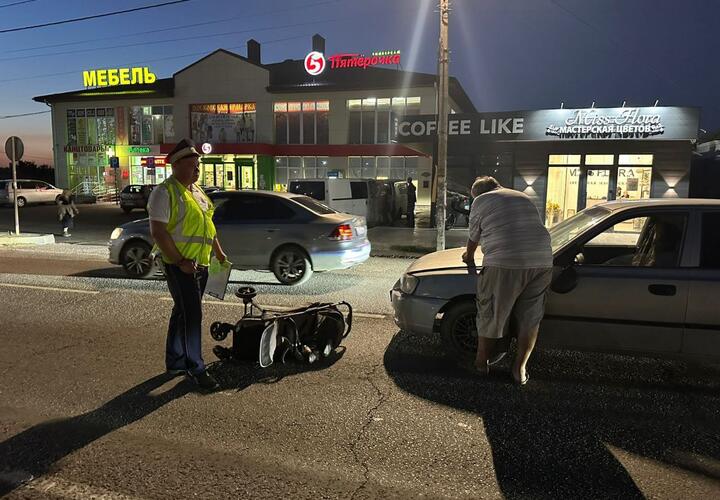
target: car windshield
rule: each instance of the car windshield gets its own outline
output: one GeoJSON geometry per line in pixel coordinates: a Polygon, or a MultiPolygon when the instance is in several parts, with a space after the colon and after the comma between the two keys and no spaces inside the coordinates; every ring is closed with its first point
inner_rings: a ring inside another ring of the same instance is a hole
{"type": "Polygon", "coordinates": [[[291,198],[294,202],[298,203],[308,209],[320,215],[324,215],[337,213],[338,212],[329,207],[321,203],[313,198],[306,196],[299,196],[291,198]]]}
{"type": "Polygon", "coordinates": [[[610,215],[611,211],[602,207],[593,207],[582,211],[570,218],[553,227],[549,230],[551,237],[551,243],[553,252],[569,242],[579,234],[596,225],[610,215]]]}

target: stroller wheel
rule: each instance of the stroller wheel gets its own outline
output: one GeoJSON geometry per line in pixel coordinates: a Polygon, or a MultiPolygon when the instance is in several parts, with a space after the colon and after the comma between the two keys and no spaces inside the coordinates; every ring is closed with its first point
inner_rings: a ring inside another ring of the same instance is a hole
{"type": "Polygon", "coordinates": [[[211,336],[214,340],[218,341],[222,341],[226,339],[230,329],[233,327],[220,322],[214,322],[211,326],[210,330],[211,336]]]}

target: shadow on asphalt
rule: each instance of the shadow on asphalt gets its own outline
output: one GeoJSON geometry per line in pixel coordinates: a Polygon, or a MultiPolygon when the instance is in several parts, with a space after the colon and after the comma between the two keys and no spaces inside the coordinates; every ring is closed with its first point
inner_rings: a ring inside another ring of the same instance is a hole
{"type": "Polygon", "coordinates": [[[188,380],[183,380],[161,394],[149,394],[171,380],[173,378],[165,373],[154,377],[134,387],[109,401],[99,408],[77,416],[44,422],[34,426],[0,443],[0,497],[11,492],[21,484],[3,478],[15,476],[25,480],[40,476],[51,470],[53,465],[65,457],[112,432],[139,420],[155,411],[164,405],[194,390],[194,386],[188,380]]]}
{"type": "Polygon", "coordinates": [[[715,366],[690,366],[683,363],[605,355],[537,350],[529,364],[530,382],[523,388],[510,383],[509,365],[507,361],[486,379],[461,370],[443,356],[439,344],[433,340],[399,331],[386,350],[384,362],[387,373],[402,390],[426,400],[475,414],[482,418],[492,453],[498,483],[505,498],[594,498],[605,497],[644,498],[624,465],[610,452],[608,445],[711,478],[720,479],[720,471],[706,459],[720,460],[720,370],[715,366]]]}
{"type": "Polygon", "coordinates": [[[118,266],[111,267],[107,267],[89,270],[68,275],[74,277],[105,278],[120,279],[142,279],[140,278],[134,278],[127,275],[122,267],[118,266]]]}
{"type": "Polygon", "coordinates": [[[286,364],[276,363],[266,368],[261,368],[257,362],[231,359],[221,360],[208,364],[207,369],[218,381],[222,390],[232,390],[241,391],[254,384],[271,384],[280,382],[285,378],[305,373],[324,370],[331,367],[343,357],[346,351],[344,346],[340,346],[331,356],[309,365],[292,362],[286,364]]]}

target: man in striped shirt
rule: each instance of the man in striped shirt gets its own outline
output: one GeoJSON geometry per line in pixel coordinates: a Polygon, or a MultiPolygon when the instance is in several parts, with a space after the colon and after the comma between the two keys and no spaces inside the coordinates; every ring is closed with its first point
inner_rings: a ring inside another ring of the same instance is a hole
{"type": "Polygon", "coordinates": [[[551,281],[553,261],[550,236],[541,219],[538,211],[530,198],[521,192],[504,188],[492,177],[480,177],[474,182],[471,191],[474,200],[471,208],[467,248],[462,261],[473,265],[475,252],[479,245],[483,256],[482,266],[477,283],[477,312],[478,346],[475,367],[482,373],[487,375],[490,363],[499,360],[500,356],[490,361],[497,340],[507,334],[510,326],[518,335],[518,353],[512,369],[512,376],[517,383],[524,385],[528,380],[526,365],[535,345],[545,306],[545,297],[551,281]]]}

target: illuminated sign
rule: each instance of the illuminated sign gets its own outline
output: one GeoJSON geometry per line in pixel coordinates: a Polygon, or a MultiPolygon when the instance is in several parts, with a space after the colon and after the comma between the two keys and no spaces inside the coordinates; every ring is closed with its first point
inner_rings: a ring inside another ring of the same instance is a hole
{"type": "Polygon", "coordinates": [[[108,146],[104,145],[99,145],[68,145],[64,146],[64,152],[69,153],[82,153],[99,152],[103,152],[107,150],[108,146]]]}
{"type": "Polygon", "coordinates": [[[305,69],[308,74],[315,76],[321,74],[324,70],[326,66],[326,62],[323,53],[315,51],[312,51],[305,57],[304,64],[305,69]]]}
{"type": "Polygon", "coordinates": [[[128,153],[143,154],[148,154],[152,151],[150,147],[138,146],[131,146],[129,147],[128,148],[128,153]]]}
{"type": "Polygon", "coordinates": [[[122,68],[95,70],[83,71],[83,79],[84,87],[103,87],[121,85],[148,84],[154,83],[157,79],[155,74],[149,71],[149,67],[134,67],[130,68],[122,68]]]}
{"type": "MultiPolygon", "coordinates": [[[[335,54],[327,58],[330,63],[330,69],[347,68],[364,68],[380,65],[400,64],[401,60],[401,55],[399,50],[387,51],[373,52],[369,57],[359,53],[345,53],[335,54]]],[[[323,72],[327,64],[325,56],[319,52],[313,51],[306,56],[304,62],[305,69],[307,73],[313,76],[318,75],[323,72]]]]}
{"type": "Polygon", "coordinates": [[[662,123],[660,113],[641,113],[640,108],[621,108],[620,112],[607,114],[604,110],[594,109],[577,109],[570,117],[566,118],[563,125],[549,125],[546,130],[546,134],[563,138],[575,138],[594,137],[611,138],[616,137],[623,138],[628,136],[643,137],[664,134],[665,128],[662,123]]]}
{"type": "Polygon", "coordinates": [[[209,143],[203,143],[201,147],[202,152],[205,154],[210,154],[212,151],[212,145],[209,143]]]}
{"type": "Polygon", "coordinates": [[[191,113],[231,114],[238,114],[252,112],[256,112],[256,105],[253,101],[252,103],[241,103],[197,104],[191,104],[191,113]]]}
{"type": "Polygon", "coordinates": [[[166,157],[142,157],[141,160],[141,165],[151,168],[158,166],[166,166],[166,157]]]}

